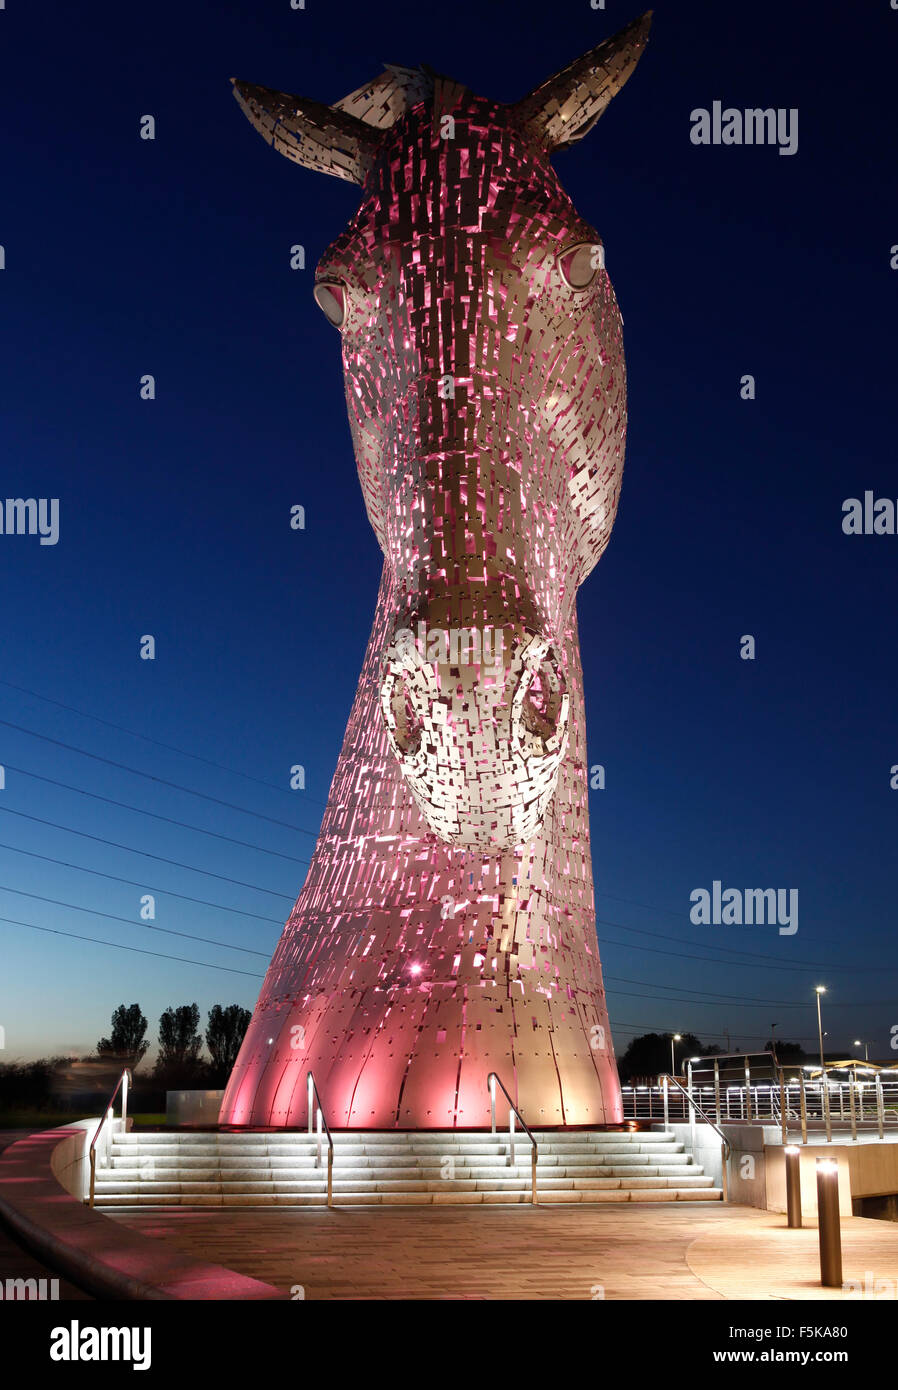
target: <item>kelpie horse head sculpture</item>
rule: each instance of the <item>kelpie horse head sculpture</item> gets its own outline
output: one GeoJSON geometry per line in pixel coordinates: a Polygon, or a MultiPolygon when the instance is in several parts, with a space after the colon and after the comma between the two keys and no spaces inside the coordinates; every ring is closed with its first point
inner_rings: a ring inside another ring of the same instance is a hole
{"type": "MultiPolygon", "coordinates": [[[[545,881],[565,871],[558,854],[576,844],[585,918],[592,919],[591,880],[580,862],[586,829],[582,695],[575,612],[575,593],[608,544],[618,504],[626,434],[626,392],[621,319],[597,230],[577,213],[554,173],[551,155],[585,136],[629,77],[645,46],[650,20],[647,14],[512,105],[492,102],[429,70],[392,69],[332,107],[237,81],[234,93],[252,123],[279,152],[303,166],[360,184],[360,209],[317,265],[314,297],[341,335],[347,406],[364,503],[384,557],[384,579],[366,669],[376,697],[355,709],[327,811],[347,817],[345,773],[351,761],[386,756],[376,795],[401,815],[392,828],[406,846],[416,843],[433,867],[425,905],[452,900],[452,931],[457,935],[464,855],[477,856],[479,883],[494,872],[517,890],[514,859],[537,863],[547,896],[539,910],[550,925],[554,912],[545,881]],[[548,828],[545,821],[564,769],[565,790],[548,828]]],[[[338,882],[337,860],[354,852],[351,840],[340,846],[326,818],[308,882],[291,922],[308,924],[313,881],[338,882]]],[[[597,954],[587,928],[582,949],[591,960],[575,990],[601,990],[597,954]]],[[[269,985],[269,1007],[296,1009],[295,989],[269,985]]],[[[234,1101],[242,1055],[222,1118],[247,1114],[234,1101]]],[[[365,1029],[381,1029],[384,1015],[368,998],[365,1029]]],[[[563,971],[554,968],[544,988],[563,992],[563,971]]],[[[607,1102],[585,1104],[593,1118],[615,1111],[607,1102]]],[[[349,894],[338,899],[350,917],[360,901],[349,894]]],[[[377,979],[397,982],[393,964],[383,964],[377,979]]],[[[356,1112],[339,1102],[335,1122],[356,1112]]]]}
{"type": "Polygon", "coordinates": [[[647,17],[587,55],[515,105],[497,105],[437,75],[395,70],[332,109],[237,82],[235,91],[248,116],[277,149],[297,162],[362,184],[362,204],[349,226],[320,259],[315,297],[341,332],[347,403],[359,474],[370,522],[398,583],[384,663],[381,706],[398,764],[427,823],[445,842],[499,848],[527,840],[541,825],[566,746],[570,701],[560,642],[577,589],[608,543],[618,503],[626,431],[625,377],[620,316],[597,231],[578,214],[554,174],[549,155],[585,135],[629,76],[645,44],[647,17]],[[449,634],[464,634],[454,662],[449,634]]]}

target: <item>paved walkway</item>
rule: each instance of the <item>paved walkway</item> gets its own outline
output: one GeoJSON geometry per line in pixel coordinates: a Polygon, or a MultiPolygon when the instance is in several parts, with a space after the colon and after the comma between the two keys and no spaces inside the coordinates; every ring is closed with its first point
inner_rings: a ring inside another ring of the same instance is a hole
{"type": "MultiPolygon", "coordinates": [[[[738,1207],[679,1203],[662,1206],[642,1205],[440,1208],[270,1209],[115,1211],[108,1218],[168,1242],[183,1252],[220,1263],[306,1299],[622,1299],[626,1300],[843,1299],[843,1291],[820,1288],[816,1227],[789,1232],[784,1216],[738,1207]]],[[[898,1224],[851,1217],[843,1220],[843,1278],[890,1280],[898,1291],[898,1224]]]]}
{"type": "MultiPolygon", "coordinates": [[[[30,1252],[15,1241],[4,1224],[0,1221],[0,1284],[5,1288],[7,1279],[48,1279],[59,1278],[59,1300],[89,1300],[90,1296],[40,1263],[30,1252]]],[[[15,1130],[0,1130],[0,1152],[10,1144],[34,1131],[27,1129],[15,1130]]]]}

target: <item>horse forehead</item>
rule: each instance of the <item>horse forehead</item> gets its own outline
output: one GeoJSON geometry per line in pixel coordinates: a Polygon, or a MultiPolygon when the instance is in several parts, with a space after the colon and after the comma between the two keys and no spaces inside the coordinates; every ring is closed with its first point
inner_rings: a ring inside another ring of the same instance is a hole
{"type": "Polygon", "coordinates": [[[359,217],[371,243],[415,240],[426,237],[472,234],[516,222],[522,214],[549,218],[577,214],[558,182],[546,153],[524,138],[506,107],[470,95],[444,113],[423,102],[394,127],[371,173],[359,217]]]}

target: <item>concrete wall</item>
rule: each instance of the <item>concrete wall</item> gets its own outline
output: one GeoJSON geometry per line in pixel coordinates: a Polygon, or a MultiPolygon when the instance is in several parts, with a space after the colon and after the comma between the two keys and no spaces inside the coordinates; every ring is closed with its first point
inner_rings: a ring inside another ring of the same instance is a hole
{"type": "MultiPolygon", "coordinates": [[[[817,1218],[816,1162],[818,1157],[837,1162],[839,1170],[839,1204],[841,1216],[849,1218],[852,1214],[852,1194],[852,1183],[849,1170],[849,1156],[844,1146],[829,1144],[804,1147],[799,1151],[802,1217],[817,1218]]],[[[775,1212],[787,1211],[785,1180],[785,1159],[783,1145],[767,1147],[766,1182],[766,1209],[775,1212]]]]}
{"type": "Polygon", "coordinates": [[[852,1195],[857,1198],[898,1194],[898,1142],[878,1142],[874,1143],[860,1143],[842,1146],[842,1151],[846,1156],[851,1177],[852,1195]]]}
{"type": "MultiPolygon", "coordinates": [[[[813,1215],[816,1211],[816,1184],[815,1161],[818,1157],[831,1159],[839,1163],[840,1207],[844,1215],[851,1215],[851,1201],[876,1196],[886,1196],[898,1193],[898,1142],[871,1142],[818,1144],[801,1148],[800,1165],[803,1213],[813,1215]]],[[[785,1211],[785,1163],[781,1147],[768,1149],[767,1209],[775,1211],[785,1211]]]]}
{"type": "MultiPolygon", "coordinates": [[[[692,1152],[696,1162],[701,1165],[705,1173],[713,1178],[716,1186],[720,1186],[722,1182],[722,1154],[720,1137],[712,1127],[701,1123],[696,1123],[694,1134],[695,1142],[693,1147],[692,1129],[689,1123],[672,1123],[667,1126],[667,1131],[673,1134],[678,1142],[682,1143],[688,1152],[692,1152]]],[[[664,1129],[663,1124],[652,1124],[651,1129],[660,1131],[664,1129]]]]}
{"type": "MultiPolygon", "coordinates": [[[[800,1167],[803,1216],[816,1219],[816,1159],[827,1158],[838,1163],[840,1210],[843,1216],[852,1216],[852,1202],[866,1197],[898,1194],[898,1142],[815,1144],[801,1148],[800,1167]]],[[[727,1194],[729,1203],[777,1212],[786,1212],[785,1167],[781,1129],[774,1125],[750,1125],[724,1124],[722,1128],[730,1145],[730,1155],[727,1166],[727,1194]]],[[[718,1185],[722,1185],[722,1160],[720,1137],[712,1127],[697,1122],[694,1128],[688,1123],[675,1123],[667,1127],[718,1185]]],[[[659,1131],[663,1126],[655,1123],[652,1128],[659,1131]]]]}
{"type": "Polygon", "coordinates": [[[735,1204],[751,1206],[763,1210],[767,1209],[767,1176],[768,1146],[780,1137],[780,1132],[775,1126],[733,1125],[724,1125],[723,1128],[729,1142],[731,1151],[728,1166],[728,1200],[735,1204]]]}
{"type": "Polygon", "coordinates": [[[224,1095],[224,1090],[166,1091],[166,1121],[168,1125],[189,1126],[213,1126],[218,1124],[219,1114],[224,1095]]]}
{"type": "MultiPolygon", "coordinates": [[[[91,1141],[100,1123],[100,1116],[70,1123],[59,1128],[66,1135],[51,1153],[50,1164],[53,1175],[67,1193],[85,1202],[89,1196],[90,1184],[89,1149],[91,1141]]],[[[101,1133],[96,1146],[96,1161],[98,1167],[107,1165],[112,1136],[122,1132],[123,1124],[119,1117],[107,1122],[101,1133]]]]}
{"type": "MultiPolygon", "coordinates": [[[[825,1158],[838,1162],[840,1209],[844,1216],[852,1215],[852,1202],[868,1197],[898,1194],[898,1142],[843,1142],[801,1146],[800,1167],[803,1215],[816,1218],[816,1159],[825,1158]]],[[[776,1126],[724,1124],[722,1128],[730,1145],[731,1152],[727,1167],[728,1200],[732,1203],[778,1212],[786,1212],[785,1167],[781,1129],[776,1126]]],[[[679,1142],[694,1153],[695,1160],[720,1184],[722,1167],[719,1135],[709,1126],[696,1123],[694,1151],[691,1126],[687,1123],[668,1126],[679,1142]]]]}
{"type": "Polygon", "coordinates": [[[47,1265],[101,1300],[212,1300],[287,1299],[278,1289],[223,1268],[180,1255],[166,1242],[134,1232],[85,1206],[79,1193],[71,1194],[61,1187],[53,1167],[53,1156],[62,1144],[66,1151],[55,1166],[76,1186],[83,1186],[81,1154],[96,1128],[95,1120],[29,1135],[10,1144],[0,1155],[0,1220],[47,1265]]]}

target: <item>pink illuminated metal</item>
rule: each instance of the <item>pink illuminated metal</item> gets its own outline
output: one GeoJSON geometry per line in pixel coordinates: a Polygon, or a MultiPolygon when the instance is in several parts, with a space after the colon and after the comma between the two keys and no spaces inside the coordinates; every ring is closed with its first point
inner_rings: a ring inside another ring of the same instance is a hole
{"type": "Polygon", "coordinates": [[[635,67],[648,35],[647,15],[512,106],[490,102],[436,73],[394,68],[332,108],[238,82],[235,89],[244,111],[274,146],[300,164],[360,183],[360,211],[318,264],[315,297],[341,334],[348,412],[365,506],[385,557],[379,599],[363,668],[309,874],[276,950],[221,1109],[222,1124],[299,1125],[307,1119],[306,1075],[313,1071],[330,1125],[338,1127],[476,1127],[490,1124],[489,1072],[496,1071],[533,1125],[617,1123],[622,1113],[596,938],[588,822],[588,767],[575,593],[608,544],[618,504],[626,431],[626,392],[621,320],[598,233],[577,214],[550,165],[550,153],[586,134],[635,67]]]}

